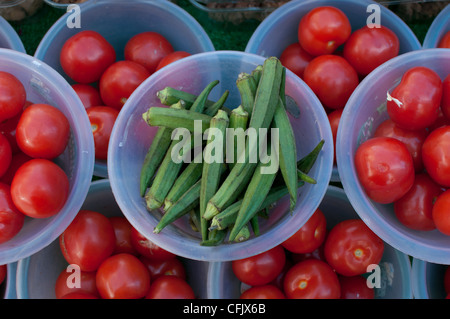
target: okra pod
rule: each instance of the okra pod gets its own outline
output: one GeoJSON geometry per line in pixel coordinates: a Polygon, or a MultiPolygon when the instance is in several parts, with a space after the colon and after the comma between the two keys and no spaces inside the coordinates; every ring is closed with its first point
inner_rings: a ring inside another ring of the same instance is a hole
{"type": "Polygon", "coordinates": [[[303,181],[308,183],[311,184],[316,184],[317,182],[316,180],[303,172],[301,170],[297,169],[297,175],[299,180],[303,180],[303,181]]]}
{"type": "Polygon", "coordinates": [[[219,82],[218,80],[213,80],[215,81],[210,82],[201,92],[197,97],[192,105],[189,109],[189,110],[200,113],[203,113],[205,109],[207,100],[209,95],[212,90],[219,82]]]}
{"type": "Polygon", "coordinates": [[[238,75],[238,79],[236,81],[236,85],[240,94],[241,100],[241,104],[246,112],[251,115],[255,99],[255,96],[257,88],[257,84],[254,78],[250,74],[243,72],[238,75]]]}
{"type": "Polygon", "coordinates": [[[259,236],[260,232],[259,231],[259,223],[258,216],[256,213],[255,217],[254,215],[250,221],[250,223],[252,227],[253,233],[256,235],[254,236],[259,236]]]}
{"type": "Polygon", "coordinates": [[[211,105],[206,104],[206,107],[204,111],[204,114],[211,116],[213,116],[221,109],[226,112],[228,114],[232,112],[229,110],[224,110],[224,104],[227,99],[229,95],[229,91],[227,89],[222,95],[216,102],[211,105]]]}
{"type": "Polygon", "coordinates": [[[311,152],[297,162],[297,168],[303,172],[303,173],[308,174],[310,170],[313,166],[322,148],[325,141],[321,140],[311,152]]]}
{"type": "Polygon", "coordinates": [[[209,127],[210,123],[212,117],[205,114],[203,114],[189,110],[182,109],[178,109],[162,107],[151,107],[143,114],[143,118],[150,126],[167,127],[173,129],[180,128],[184,128],[190,131],[190,132],[194,132],[196,127],[196,123],[201,124],[200,128],[202,133],[209,127]]]}
{"type": "Polygon", "coordinates": [[[248,240],[250,237],[250,231],[248,226],[247,224],[242,227],[241,228],[234,238],[233,241],[238,242],[242,242],[248,240]]]}
{"type": "Polygon", "coordinates": [[[255,68],[251,73],[251,74],[254,79],[256,84],[258,85],[261,77],[263,65],[259,65],[255,67],[255,68]]]}
{"type": "MultiPolygon", "coordinates": [[[[240,157],[240,156],[244,156],[245,148],[245,139],[242,139],[247,128],[249,115],[244,109],[242,105],[241,105],[236,108],[232,110],[229,123],[229,128],[234,130],[234,134],[227,134],[227,147],[231,147],[233,144],[233,158],[230,160],[226,160],[232,169],[240,157]],[[242,133],[243,134],[238,130],[242,129],[242,133]],[[237,138],[240,136],[242,138],[237,138]],[[240,142],[244,142],[240,144],[240,142]]],[[[227,149],[227,155],[231,151],[227,149]]]]}
{"type": "Polygon", "coordinates": [[[199,201],[201,183],[200,180],[192,186],[166,213],[164,213],[162,217],[158,223],[155,227],[153,231],[155,234],[160,233],[162,229],[187,213],[198,205],[198,199],[199,201]]]}
{"type": "MultiPolygon", "coordinates": [[[[212,118],[210,128],[208,134],[208,141],[204,150],[204,160],[201,179],[200,206],[200,215],[203,216],[208,202],[217,190],[220,181],[222,168],[224,161],[225,142],[224,137],[229,121],[228,115],[223,111],[219,110],[216,115],[212,118]],[[222,140],[215,141],[220,138],[222,140]],[[215,154],[212,156],[213,150],[215,154]]],[[[207,225],[206,220],[203,220],[201,229],[202,237],[206,241],[207,229],[207,225]]]]}
{"type": "Polygon", "coordinates": [[[189,223],[193,231],[198,232],[200,232],[200,214],[199,207],[197,204],[197,206],[189,211],[189,223]]]}
{"type": "MultiPolygon", "coordinates": [[[[171,144],[171,139],[172,129],[167,127],[159,127],[145,157],[143,165],[141,169],[140,180],[140,194],[144,198],[146,190],[150,187],[152,179],[157,169],[164,157],[166,152],[171,144]]],[[[178,101],[171,106],[171,108],[176,109],[181,109],[185,106],[183,101],[178,101]]]]}
{"type": "Polygon", "coordinates": [[[226,236],[228,232],[227,230],[218,230],[217,229],[210,231],[208,234],[208,238],[204,240],[202,240],[200,244],[203,246],[216,246],[220,244],[224,241],[226,236]]]}
{"type": "Polygon", "coordinates": [[[211,224],[209,230],[219,229],[220,230],[225,229],[234,223],[236,219],[238,213],[243,200],[242,199],[235,202],[229,206],[221,212],[213,217],[211,221],[211,224]]]}

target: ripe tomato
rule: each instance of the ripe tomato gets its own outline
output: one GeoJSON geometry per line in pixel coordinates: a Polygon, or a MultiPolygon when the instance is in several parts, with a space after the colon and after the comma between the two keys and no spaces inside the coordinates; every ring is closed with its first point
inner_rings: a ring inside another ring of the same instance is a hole
{"type": "Polygon", "coordinates": [[[32,104],[24,110],[16,128],[16,137],[19,148],[28,155],[35,158],[40,158],[53,159],[62,154],[66,148],[70,137],[70,124],[65,115],[55,107],[47,104],[32,104]]]}
{"type": "Polygon", "coordinates": [[[412,229],[427,231],[435,229],[434,222],[432,216],[432,211],[433,205],[436,199],[442,192],[441,187],[429,177],[427,173],[418,173],[415,177],[414,183],[410,190],[401,198],[394,202],[394,211],[399,221],[406,226],[412,229]]]}
{"type": "Polygon", "coordinates": [[[12,159],[12,150],[10,144],[8,140],[4,135],[0,133],[0,177],[2,177],[8,170],[10,166],[12,159]]]}
{"type": "Polygon", "coordinates": [[[95,31],[91,30],[86,30],[76,34],[67,40],[62,47],[60,54],[60,62],[64,71],[70,78],[76,82],[86,84],[98,81],[105,70],[116,61],[116,54],[114,48],[102,35],[95,31]]]}
{"type": "Polygon", "coordinates": [[[155,71],[157,71],[163,67],[169,64],[188,56],[190,56],[190,53],[183,51],[175,51],[171,53],[170,53],[161,59],[156,68],[155,71]]]}
{"type": "Polygon", "coordinates": [[[404,129],[395,124],[395,122],[390,119],[387,119],[378,126],[375,131],[373,137],[391,137],[397,139],[405,144],[409,151],[413,159],[415,171],[420,173],[423,169],[422,154],[422,146],[428,134],[427,129],[415,130],[413,131],[404,129]]]}
{"type": "Polygon", "coordinates": [[[115,108],[107,106],[92,106],[87,109],[87,114],[90,122],[93,135],[94,139],[95,153],[95,159],[106,160],[107,158],[108,148],[109,144],[110,136],[119,112],[120,111],[115,108]]]}
{"type": "Polygon", "coordinates": [[[22,83],[13,75],[7,72],[0,71],[0,122],[11,118],[19,114],[22,110],[25,104],[26,100],[26,91],[22,83]]]}
{"type": "Polygon", "coordinates": [[[79,291],[80,292],[75,292],[69,293],[61,297],[60,299],[100,299],[96,296],[88,293],[87,292],[79,291]]]}
{"type": "Polygon", "coordinates": [[[99,86],[100,94],[102,99],[106,105],[120,110],[134,90],[146,79],[150,76],[150,74],[145,67],[137,63],[130,61],[118,61],[110,66],[103,74],[100,79],[99,86]]]}
{"type": "Polygon", "coordinates": [[[313,58],[310,54],[306,52],[298,42],[291,44],[284,49],[280,56],[280,61],[282,65],[294,73],[301,78],[303,78],[304,71],[306,67],[313,58]]]}
{"type": "Polygon", "coordinates": [[[445,33],[445,34],[441,39],[439,42],[437,47],[440,48],[450,48],[450,30],[445,33]]]}
{"type": "Polygon", "coordinates": [[[232,261],[232,269],[237,278],[242,282],[252,286],[268,284],[274,280],[283,270],[286,260],[286,256],[283,247],[279,245],[260,254],[246,258],[232,261]]]}
{"type": "Polygon", "coordinates": [[[358,75],[351,65],[342,57],[334,55],[322,55],[312,60],[305,69],[303,78],[305,82],[317,96],[324,106],[333,109],[339,109],[344,107],[348,99],[359,83],[358,75]]]}
{"type": "Polygon", "coordinates": [[[365,26],[352,33],[344,45],[343,56],[355,69],[360,75],[364,76],[368,74],[383,63],[398,55],[399,51],[399,40],[396,34],[388,28],[383,26],[375,28],[371,28],[365,26]]]}
{"type": "Polygon", "coordinates": [[[358,178],[366,193],[373,201],[384,204],[391,203],[402,197],[413,185],[415,174],[413,160],[407,148],[404,143],[394,138],[388,137],[373,137],[360,145],[356,151],[355,156],[355,166],[358,178]]]}
{"type": "Polygon", "coordinates": [[[328,113],[328,119],[331,127],[333,139],[334,151],[334,164],[336,164],[336,138],[340,120],[343,112],[343,108],[341,108],[328,113]]]}
{"type": "Polygon", "coordinates": [[[375,295],[375,291],[367,285],[367,280],[363,276],[359,275],[357,276],[339,276],[339,280],[341,289],[341,299],[374,299],[375,295]]]}
{"type": "Polygon", "coordinates": [[[283,293],[280,289],[273,285],[268,284],[268,285],[259,286],[251,287],[243,292],[240,296],[240,299],[284,299],[286,298],[283,293]]]}
{"type": "Polygon", "coordinates": [[[384,249],[384,243],[362,220],[356,219],[351,219],[340,222],[331,229],[326,240],[324,248],[325,257],[329,265],[339,274],[346,276],[351,276],[360,275],[367,272],[367,267],[372,264],[378,264],[382,257],[384,249]]]}
{"type": "Polygon", "coordinates": [[[442,186],[446,187],[450,187],[450,126],[443,126],[432,131],[427,137],[422,146],[422,159],[426,170],[432,179],[442,186]]]}
{"type": "Polygon", "coordinates": [[[120,253],[109,257],[101,263],[96,273],[96,280],[97,288],[102,299],[139,299],[146,296],[150,287],[150,275],[147,269],[137,257],[133,255],[125,253],[120,253]]]}
{"type": "Polygon", "coordinates": [[[126,218],[122,216],[113,216],[108,218],[109,219],[114,229],[116,242],[115,247],[113,254],[123,253],[127,253],[138,256],[137,250],[133,246],[131,242],[131,232],[132,226],[126,218]]]}
{"type": "Polygon", "coordinates": [[[287,273],[284,282],[284,292],[287,298],[292,299],[336,299],[340,298],[340,286],[338,278],[336,274],[328,264],[322,261],[315,259],[308,259],[294,265],[287,273]]]}
{"type": "Polygon", "coordinates": [[[315,56],[333,53],[336,49],[348,39],[351,33],[351,25],[348,18],[340,9],[329,6],[323,6],[313,9],[304,16],[300,21],[298,29],[298,40],[302,47],[310,54],[315,56]]]}
{"type": "Polygon", "coordinates": [[[157,278],[163,275],[171,275],[176,276],[182,279],[186,280],[186,272],[183,263],[177,258],[171,258],[167,260],[158,260],[147,258],[149,257],[141,256],[139,258],[143,264],[147,267],[151,276],[151,280],[153,281],[157,278]]]}
{"type": "Polygon", "coordinates": [[[56,215],[62,209],[66,202],[69,194],[69,180],[65,172],[57,165],[51,161],[46,159],[32,159],[23,164],[16,172],[11,184],[11,193],[13,201],[16,206],[21,212],[30,217],[37,218],[45,218],[56,215]]]}
{"type": "Polygon", "coordinates": [[[66,260],[70,264],[77,264],[82,271],[90,272],[96,270],[102,262],[112,254],[115,248],[115,236],[114,229],[109,219],[105,216],[97,212],[88,210],[80,210],[75,218],[62,234],[59,241],[61,251],[66,260]]]}
{"type": "Polygon", "coordinates": [[[433,206],[432,213],[432,217],[437,229],[442,233],[446,235],[450,235],[450,188],[438,196],[433,206]]]}
{"type": "Polygon", "coordinates": [[[55,284],[55,295],[57,299],[62,299],[66,295],[70,293],[79,292],[89,293],[94,296],[99,297],[98,291],[96,285],[96,272],[89,272],[79,271],[79,285],[78,287],[74,285],[75,283],[73,279],[74,273],[65,269],[58,275],[55,284]]]}
{"type": "Polygon", "coordinates": [[[442,81],[436,72],[428,68],[427,67],[414,67],[405,72],[398,86],[394,88],[388,97],[387,104],[387,111],[391,119],[399,126],[405,129],[412,130],[423,129],[433,124],[438,117],[440,104],[442,93],[442,81]]]}
{"type": "Polygon", "coordinates": [[[140,233],[133,227],[131,231],[131,242],[135,249],[142,255],[150,259],[157,260],[168,260],[176,257],[176,255],[170,252],[163,249],[152,242],[150,240],[140,233]]]}
{"type": "Polygon", "coordinates": [[[0,123],[0,133],[5,136],[8,140],[11,147],[12,153],[14,154],[20,151],[20,149],[17,144],[16,135],[16,128],[22,114],[22,112],[19,113],[19,114],[0,123]]]}
{"type": "Polygon", "coordinates": [[[99,90],[95,87],[91,85],[87,84],[86,84],[77,83],[72,85],[72,87],[80,99],[82,103],[86,109],[92,106],[96,106],[103,105],[103,101],[101,99],[99,90]]]}
{"type": "Polygon", "coordinates": [[[293,235],[282,243],[282,246],[289,251],[295,253],[310,253],[317,249],[324,242],[326,234],[326,221],[325,217],[323,213],[320,209],[316,209],[316,210],[313,214],[303,226],[293,235]]]}
{"type": "Polygon", "coordinates": [[[449,120],[450,120],[450,74],[442,81],[443,89],[441,104],[441,109],[444,116],[449,120]]]}
{"type": "Polygon", "coordinates": [[[125,47],[125,60],[134,61],[144,66],[150,74],[154,72],[162,58],[173,52],[174,50],[170,42],[162,35],[156,32],[149,31],[140,33],[132,37],[127,43],[125,47]]]}
{"type": "Polygon", "coordinates": [[[7,267],[4,263],[3,265],[0,265],[0,285],[1,285],[6,277],[7,271],[7,267]]]}
{"type": "Polygon", "coordinates": [[[5,184],[11,185],[13,179],[18,168],[23,164],[28,161],[32,159],[31,157],[20,151],[12,156],[11,164],[5,174],[0,178],[0,182],[7,183],[5,184]]]}
{"type": "Polygon", "coordinates": [[[0,244],[5,242],[9,240],[15,236],[22,229],[24,222],[25,217],[16,207],[13,202],[11,195],[11,190],[9,185],[0,182],[0,244]]]}
{"type": "Polygon", "coordinates": [[[175,276],[168,275],[164,276],[161,276],[154,281],[150,286],[149,292],[145,298],[148,299],[195,299],[195,294],[191,286],[184,280],[175,276]]]}

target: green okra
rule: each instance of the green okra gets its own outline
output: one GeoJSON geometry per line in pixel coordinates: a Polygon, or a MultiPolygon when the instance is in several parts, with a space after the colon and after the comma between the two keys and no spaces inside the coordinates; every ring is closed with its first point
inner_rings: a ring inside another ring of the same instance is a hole
{"type": "Polygon", "coordinates": [[[251,218],[250,223],[252,227],[252,230],[255,235],[255,236],[259,236],[260,233],[259,228],[259,221],[257,213],[256,215],[251,218]]]}
{"type": "Polygon", "coordinates": [[[240,94],[241,98],[241,104],[246,112],[251,115],[255,99],[255,96],[257,88],[257,84],[254,77],[247,73],[243,72],[238,75],[238,79],[236,81],[236,85],[240,94]]]}
{"type": "Polygon", "coordinates": [[[202,133],[209,127],[210,123],[212,117],[205,114],[203,114],[189,110],[182,109],[178,109],[162,107],[151,107],[143,114],[143,118],[150,126],[167,127],[173,129],[182,128],[186,129],[193,133],[198,126],[202,133]]]}
{"type": "Polygon", "coordinates": [[[226,236],[228,232],[227,230],[219,230],[215,229],[217,230],[213,230],[208,233],[208,238],[204,240],[202,240],[200,244],[203,246],[216,246],[224,242],[226,236]]]}
{"type": "Polygon", "coordinates": [[[259,65],[255,67],[255,68],[251,73],[251,75],[254,79],[256,84],[258,85],[261,77],[263,66],[264,65],[259,65]]]}
{"type": "Polygon", "coordinates": [[[191,107],[190,106],[189,110],[200,113],[203,113],[205,108],[206,108],[206,104],[209,95],[212,90],[219,82],[218,80],[213,80],[215,81],[210,82],[201,92],[195,100],[191,107]]]}
{"type": "MultiPolygon", "coordinates": [[[[244,155],[245,147],[245,138],[241,139],[245,136],[245,131],[247,128],[248,123],[249,115],[244,109],[242,105],[241,105],[236,108],[232,110],[229,123],[229,129],[234,129],[234,134],[227,134],[227,147],[231,147],[233,144],[233,158],[230,160],[227,159],[227,162],[232,169],[236,163],[241,155],[244,155]],[[244,142],[239,145],[240,140],[244,142]],[[238,130],[242,129],[242,134],[238,130]]],[[[227,155],[229,151],[227,148],[227,155]]]]}
{"type": "Polygon", "coordinates": [[[198,232],[200,232],[200,222],[201,220],[199,207],[197,204],[197,206],[189,211],[189,223],[193,231],[198,232]]]}
{"type": "Polygon", "coordinates": [[[214,103],[210,105],[207,104],[205,110],[204,109],[204,114],[211,116],[215,116],[218,111],[218,110],[222,110],[230,114],[232,110],[224,109],[224,104],[226,101],[229,95],[229,91],[227,90],[225,90],[221,97],[214,103]]]}
{"type": "Polygon", "coordinates": [[[297,169],[297,175],[299,180],[303,180],[303,181],[308,183],[311,184],[316,184],[317,182],[316,180],[303,172],[301,170],[297,169]]]}
{"type": "Polygon", "coordinates": [[[248,226],[249,225],[244,225],[234,237],[233,240],[235,242],[242,242],[248,240],[250,237],[250,230],[248,226]]]}
{"type": "Polygon", "coordinates": [[[319,154],[322,149],[323,145],[325,141],[321,140],[310,153],[309,153],[304,157],[297,162],[297,168],[303,172],[303,173],[307,174],[313,166],[316,161],[319,154]]]}

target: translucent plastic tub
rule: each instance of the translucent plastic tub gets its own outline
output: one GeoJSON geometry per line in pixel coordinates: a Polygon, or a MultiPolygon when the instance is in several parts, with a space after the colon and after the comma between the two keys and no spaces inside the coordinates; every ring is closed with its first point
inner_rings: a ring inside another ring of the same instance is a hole
{"type": "Polygon", "coordinates": [[[356,211],[372,230],[385,241],[397,249],[409,255],[426,261],[443,264],[450,264],[450,237],[443,234],[436,230],[432,231],[418,231],[410,229],[399,222],[395,215],[392,204],[384,205],[373,202],[366,195],[357,177],[354,162],[354,157],[357,147],[363,142],[371,137],[379,124],[388,118],[385,106],[386,100],[386,92],[391,91],[399,82],[403,74],[409,69],[415,66],[426,66],[437,72],[442,79],[450,72],[450,55],[448,49],[423,49],[417,51],[406,53],[387,62],[375,70],[364,79],[351,96],[343,112],[337,136],[336,152],[340,178],[350,200],[356,211]]]}
{"type": "Polygon", "coordinates": [[[9,23],[7,20],[0,16],[0,48],[12,49],[21,52],[25,53],[25,49],[23,44],[20,38],[17,33],[9,23]]]}
{"type": "Polygon", "coordinates": [[[0,244],[0,264],[7,264],[28,256],[42,249],[58,237],[74,218],[86,195],[91,181],[94,163],[94,144],[89,121],[83,106],[69,84],[51,67],[39,60],[26,54],[8,49],[0,49],[0,70],[11,73],[17,77],[25,87],[28,101],[35,103],[47,103],[60,109],[68,119],[71,129],[69,143],[65,151],[55,161],[66,173],[70,182],[69,196],[61,211],[52,217],[42,219],[26,218],[23,228],[17,235],[8,241],[0,244]]]}
{"type": "Polygon", "coordinates": [[[450,4],[448,4],[436,17],[428,30],[423,43],[423,48],[436,48],[442,38],[446,32],[450,31],[450,4]]]}
{"type": "Polygon", "coordinates": [[[444,299],[447,295],[445,291],[444,284],[444,275],[448,265],[446,265],[431,263],[415,258],[412,260],[411,282],[413,293],[415,299],[444,299]]]}
{"type": "Polygon", "coordinates": [[[257,55],[235,51],[217,51],[197,54],[174,63],[155,73],[142,84],[127,101],[119,115],[110,139],[108,158],[108,167],[112,188],[117,201],[128,220],[143,234],[158,245],[178,255],[197,260],[222,261],[241,258],[259,253],[278,244],[302,226],[320,203],[330,179],[333,159],[333,147],[331,129],[322,106],[311,90],[290,71],[286,71],[286,93],[292,97],[300,107],[301,116],[297,119],[291,118],[295,134],[299,158],[303,157],[315,147],[322,138],[326,142],[310,174],[318,182],[314,185],[307,184],[301,188],[297,206],[291,215],[288,211],[288,201],[283,201],[274,208],[269,219],[261,221],[261,234],[244,242],[211,247],[201,246],[199,234],[191,230],[187,220],[183,218],[163,229],[162,233],[154,234],[153,230],[161,217],[160,211],[147,211],[144,199],[140,196],[139,187],[140,172],[144,159],[157,128],[148,126],[141,116],[150,106],[161,105],[156,95],[157,91],[169,86],[196,94],[213,80],[221,81],[211,92],[210,99],[217,100],[226,89],[231,91],[225,104],[232,108],[240,104],[240,97],[235,84],[239,72],[250,72],[258,65],[262,65],[265,59],[257,55]]]}
{"type": "MultiPolygon", "coordinates": [[[[55,299],[55,283],[58,276],[68,265],[61,252],[59,244],[59,240],[56,240],[47,247],[41,251],[29,257],[19,261],[17,264],[17,276],[16,280],[17,284],[17,299],[55,299]]],[[[112,192],[110,186],[109,180],[103,179],[92,183],[82,209],[88,209],[100,212],[106,216],[123,216],[120,209],[116,203],[112,192]]],[[[186,270],[187,281],[191,285],[198,299],[206,298],[206,283],[202,277],[206,272],[208,268],[208,263],[184,259],[182,261],[186,270]]]]}
{"type": "MultiPolygon", "coordinates": [[[[380,9],[381,25],[388,27],[398,36],[400,45],[399,54],[422,48],[420,43],[415,35],[405,22],[384,6],[380,5],[373,1],[367,0],[307,0],[305,1],[290,1],[274,11],[259,25],[251,37],[245,49],[246,52],[258,54],[266,57],[271,56],[276,56],[280,57],[284,49],[289,45],[298,41],[298,25],[302,17],[311,10],[316,7],[330,5],[338,8],[346,14],[354,31],[366,25],[368,18],[373,11],[367,12],[369,5],[377,5],[380,9]]],[[[334,166],[331,181],[340,181],[339,173],[335,164],[334,166]]]]}
{"type": "MultiPolygon", "coordinates": [[[[375,288],[375,299],[412,299],[412,292],[410,278],[411,264],[408,256],[385,243],[383,256],[379,264],[381,271],[380,288],[375,288]]],[[[240,297],[243,284],[236,277],[233,272],[231,262],[216,262],[210,264],[210,268],[208,274],[208,298],[213,299],[236,299],[240,297]]],[[[348,219],[358,218],[358,216],[349,202],[343,189],[330,185],[319,207],[326,217],[327,224],[327,228],[330,229],[339,222],[348,219]]]]}
{"type": "MultiPolygon", "coordinates": [[[[180,7],[168,1],[148,1],[140,0],[136,1],[116,0],[100,0],[96,1],[88,1],[79,5],[81,28],[68,28],[67,21],[73,19],[76,12],[71,11],[62,16],[46,33],[35,52],[35,57],[47,63],[64,76],[69,83],[73,83],[63,71],[59,61],[60,50],[67,39],[77,33],[84,30],[94,30],[103,35],[113,46],[118,60],[123,60],[125,43],[134,35],[145,31],[154,31],[163,35],[172,45],[175,51],[185,51],[191,54],[208,51],[213,51],[214,47],[206,32],[196,20],[180,7]]],[[[94,175],[101,177],[108,177],[106,160],[95,160],[94,175]]]]}
{"type": "Polygon", "coordinates": [[[16,276],[17,262],[15,262],[7,264],[7,272],[6,277],[3,283],[0,287],[0,299],[16,299],[17,296],[16,291],[16,276]]]}

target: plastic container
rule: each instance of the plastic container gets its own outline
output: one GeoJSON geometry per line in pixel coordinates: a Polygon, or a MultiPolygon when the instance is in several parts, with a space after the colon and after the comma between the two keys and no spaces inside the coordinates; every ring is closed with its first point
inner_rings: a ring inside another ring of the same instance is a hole
{"type": "Polygon", "coordinates": [[[50,0],[44,0],[45,3],[55,8],[66,10],[67,10],[68,6],[72,4],[74,4],[78,5],[84,2],[88,1],[89,0],[84,0],[83,2],[77,3],[62,3],[50,0]]]}
{"type": "Polygon", "coordinates": [[[0,264],[7,264],[28,256],[40,250],[52,242],[70,223],[75,216],[87,193],[92,176],[94,161],[94,144],[89,121],[81,101],[67,82],[54,70],[46,64],[26,54],[8,49],[0,49],[0,70],[12,73],[24,84],[27,94],[27,99],[34,103],[47,103],[59,108],[65,115],[69,121],[71,129],[71,133],[68,146],[62,155],[54,160],[68,175],[70,185],[69,196],[64,206],[58,214],[44,219],[26,218],[23,228],[15,237],[4,243],[0,244],[0,264]]]}
{"type": "MultiPolygon", "coordinates": [[[[58,239],[51,243],[51,244],[41,251],[31,256],[17,262],[17,299],[56,299],[54,289],[56,280],[58,276],[68,265],[61,252],[58,239]]],[[[82,208],[97,211],[109,217],[114,216],[123,216],[121,211],[116,202],[110,187],[110,183],[108,179],[103,179],[92,182],[87,196],[82,208]]],[[[199,278],[199,275],[206,274],[208,267],[208,263],[184,259],[181,259],[186,269],[187,280],[193,289],[199,299],[206,298],[206,282],[203,278],[199,278]]]]}
{"type": "Polygon", "coordinates": [[[10,49],[25,53],[25,49],[23,44],[20,38],[17,33],[9,23],[7,20],[0,16],[0,48],[3,48],[10,49]]]}
{"type": "MultiPolygon", "coordinates": [[[[213,51],[214,47],[206,32],[196,20],[180,7],[168,1],[152,1],[139,0],[130,2],[125,0],[97,0],[80,3],[80,14],[81,28],[69,28],[66,20],[74,19],[72,11],[66,13],[51,27],[43,38],[36,50],[35,57],[47,63],[64,76],[69,83],[74,83],[63,71],[59,61],[59,53],[65,41],[76,33],[85,30],[94,30],[100,33],[112,44],[115,49],[118,61],[124,59],[124,48],[127,41],[136,34],[146,31],[155,31],[166,37],[176,51],[181,50],[192,54],[207,51],[213,51]]],[[[106,160],[95,160],[94,175],[101,177],[108,177],[106,160]]]]}
{"type": "Polygon", "coordinates": [[[444,275],[447,267],[450,266],[439,264],[431,263],[415,258],[414,258],[412,262],[411,281],[414,299],[444,299],[447,295],[445,291],[444,284],[444,275]]]}
{"type": "Polygon", "coordinates": [[[6,277],[4,281],[0,287],[0,299],[16,299],[16,276],[17,262],[7,264],[7,272],[6,277]]]}
{"type": "MultiPolygon", "coordinates": [[[[380,284],[380,288],[375,288],[375,299],[412,299],[412,292],[410,278],[411,264],[408,256],[397,250],[385,243],[383,256],[379,264],[381,271],[380,284]]],[[[208,298],[213,299],[238,299],[241,294],[241,289],[244,286],[234,274],[232,268],[232,262],[218,262],[210,264],[210,268],[208,274],[208,298]]],[[[326,217],[327,224],[327,228],[330,229],[339,222],[349,219],[358,218],[358,216],[349,202],[343,189],[335,186],[329,186],[325,195],[319,207],[326,217]]]]}
{"type": "Polygon", "coordinates": [[[423,42],[423,48],[436,48],[442,38],[446,32],[450,31],[450,4],[448,4],[436,17],[433,21],[429,29],[428,30],[423,42]]]}
{"type": "MultiPolygon", "coordinates": [[[[298,25],[302,17],[312,9],[321,6],[330,5],[341,9],[348,17],[354,31],[366,25],[368,18],[372,11],[367,12],[369,5],[376,5],[380,8],[381,24],[391,29],[398,36],[400,43],[400,54],[421,48],[420,42],[410,28],[396,15],[384,6],[369,0],[308,0],[306,1],[290,1],[274,11],[259,25],[251,37],[245,49],[246,52],[258,54],[266,57],[271,56],[276,56],[280,57],[284,49],[289,45],[298,41],[298,25]]],[[[331,181],[336,182],[340,181],[338,169],[334,164],[331,181]]]]}
{"type": "Polygon", "coordinates": [[[258,65],[262,65],[265,59],[257,55],[236,51],[218,51],[197,54],[178,61],[153,74],[133,93],[124,106],[118,117],[110,139],[108,158],[108,167],[112,188],[117,201],[128,220],[144,235],[161,247],[183,257],[199,260],[218,261],[237,259],[256,254],[276,245],[292,234],[303,225],[319,204],[326,190],[331,174],[333,155],[333,143],[327,142],[332,140],[331,129],[322,106],[311,90],[290,71],[286,71],[286,93],[292,97],[301,108],[301,116],[297,119],[291,119],[297,141],[298,158],[303,157],[313,149],[322,138],[326,141],[323,148],[310,174],[318,183],[314,185],[308,184],[301,188],[297,206],[291,215],[288,211],[287,201],[283,201],[272,211],[270,219],[261,222],[261,235],[241,243],[227,244],[211,247],[201,246],[199,234],[192,231],[186,219],[180,219],[175,224],[167,226],[160,234],[154,234],[153,230],[161,216],[159,211],[147,211],[144,199],[139,195],[139,186],[140,172],[144,158],[157,128],[148,126],[142,118],[142,114],[152,105],[161,105],[156,96],[157,91],[169,86],[197,94],[209,83],[214,80],[221,81],[210,94],[210,99],[217,100],[227,88],[230,92],[226,104],[232,108],[240,104],[240,97],[235,84],[239,72],[250,72],[258,65]]]}
{"type": "Polygon", "coordinates": [[[386,92],[391,91],[399,82],[404,72],[415,66],[423,66],[428,67],[436,71],[442,79],[450,72],[450,55],[448,49],[422,49],[422,50],[406,53],[387,62],[368,75],[355,90],[345,107],[338,132],[336,149],[339,172],[343,186],[346,191],[350,201],[359,215],[374,232],[385,241],[399,250],[416,258],[431,262],[443,264],[450,264],[450,236],[446,236],[436,230],[432,231],[416,231],[408,228],[399,222],[394,213],[392,205],[384,205],[373,202],[366,195],[357,177],[354,162],[354,155],[358,146],[363,142],[371,137],[378,125],[388,118],[386,110],[386,92]]]}

